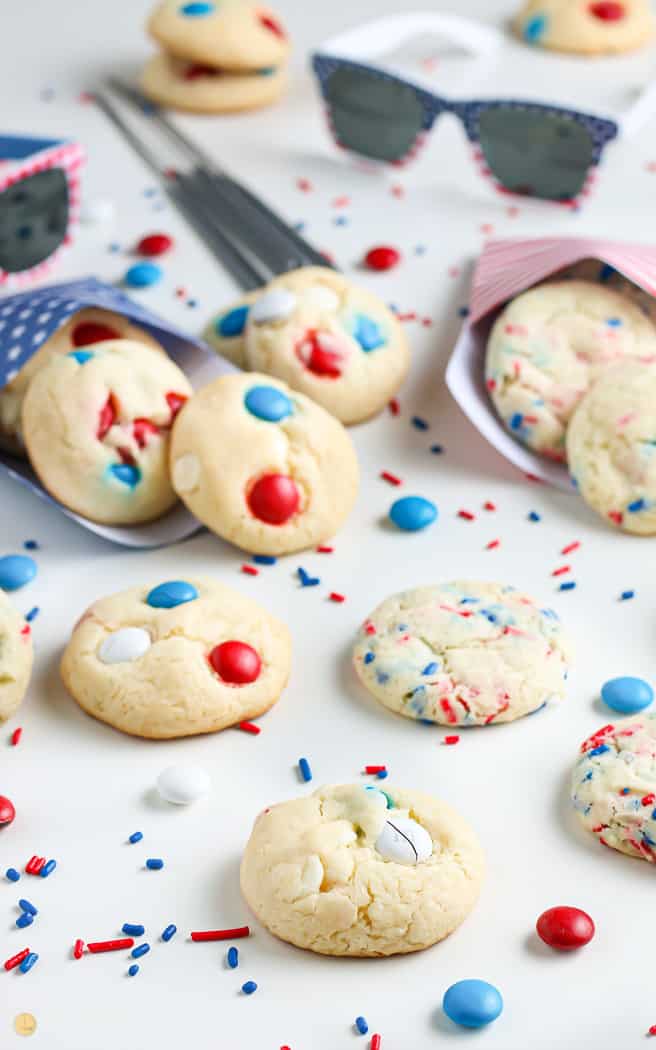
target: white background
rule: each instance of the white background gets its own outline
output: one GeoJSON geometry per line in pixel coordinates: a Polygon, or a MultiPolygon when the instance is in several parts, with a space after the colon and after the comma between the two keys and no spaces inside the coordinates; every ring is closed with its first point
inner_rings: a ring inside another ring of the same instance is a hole
{"type": "MultiPolygon", "coordinates": [[[[656,176],[646,166],[656,158],[652,126],[640,142],[612,146],[595,195],[578,216],[552,206],[520,201],[518,216],[477,176],[460,130],[447,119],[414,167],[388,175],[366,175],[332,150],[305,65],[308,48],[350,24],[398,6],[390,0],[278,0],[296,43],[293,92],[278,108],[246,117],[181,119],[181,126],[293,221],[307,221],[307,234],[350,272],[373,243],[396,243],[405,257],[393,274],[357,276],[402,309],[433,318],[433,327],[408,324],[415,356],[398,420],[388,415],[352,431],[364,472],[360,499],[331,556],[311,553],[286,559],[252,579],[239,574],[243,556],[206,533],[179,547],[146,554],[124,552],[95,538],[5,479],[0,479],[0,553],[19,550],[27,537],[40,541],[38,578],[15,597],[20,608],[42,607],[34,626],[37,656],[29,697],[0,739],[0,789],[15,801],[18,819],[0,835],[0,869],[23,865],[33,852],[58,858],[58,871],[46,882],[24,876],[17,886],[0,882],[2,959],[28,944],[41,958],[30,975],[0,975],[0,1048],[22,1045],[12,1026],[18,1011],[31,1011],[39,1024],[32,1042],[50,1050],[144,1050],[148,1047],[332,1050],[365,1045],[350,1026],[363,1013],[387,1050],[482,1046],[503,1050],[640,1047],[656,1015],[653,999],[654,872],[648,865],[602,849],[578,828],[567,803],[570,768],[581,739],[610,719],[597,697],[605,679],[624,672],[654,678],[654,560],[650,542],[612,533],[573,496],[531,485],[492,452],[451,403],[441,377],[467,295],[466,275],[449,276],[480,250],[488,223],[498,235],[589,234],[644,241],[652,235],[656,176]],[[384,961],[350,961],[319,958],[276,941],[250,919],[238,889],[238,859],[258,810],[303,791],[294,768],[301,754],[310,758],[317,784],[356,780],[366,762],[387,762],[393,782],[430,791],[454,804],[475,825],[488,853],[489,872],[479,907],[452,939],[421,955],[384,961]],[[260,600],[292,626],[295,657],[290,685],[255,739],[232,729],[212,737],[166,743],[138,742],[86,717],[65,693],[56,671],[60,653],[75,620],[93,599],[135,583],[209,572],[260,600]],[[443,732],[390,715],[358,689],[349,666],[349,647],[356,625],[378,601],[399,588],[460,576],[502,579],[552,602],[570,627],[579,651],[566,705],[509,726],[464,732],[457,748],[440,747],[443,732]],[[490,980],[502,990],[506,1011],[490,1029],[471,1034],[451,1026],[439,1009],[447,985],[466,976],[490,980]],[[537,942],[532,930],[541,910],[557,904],[581,905],[599,927],[595,942],[577,956],[558,956],[537,942]],[[159,770],[174,761],[197,761],[212,774],[212,796],[192,808],[180,811],[157,802],[152,789],[159,770]],[[381,524],[397,492],[378,479],[383,468],[401,475],[405,492],[427,495],[440,505],[440,521],[423,535],[400,535],[381,524]],[[132,981],[123,955],[70,958],[72,940],[114,937],[125,920],[145,923],[153,949],[132,981]],[[241,969],[226,971],[223,946],[189,944],[189,930],[250,922],[255,936],[241,944],[241,969]],[[15,901],[24,894],[42,909],[30,931],[15,931],[15,901]],[[570,561],[578,590],[560,595],[550,572],[570,561]],[[322,578],[322,587],[300,590],[294,572],[299,564],[322,578]],[[164,857],[163,872],[143,871],[146,856],[164,857]],[[8,747],[9,732],[19,723],[25,730],[19,748],[8,747]],[[168,946],[157,937],[170,921],[180,930],[168,946]],[[413,413],[431,421],[427,434],[410,426],[413,413]],[[252,999],[238,993],[247,978],[260,984],[252,999]],[[584,546],[566,559],[558,551],[575,538],[584,546]],[[326,601],[330,589],[347,594],[344,606],[326,601]],[[145,832],[142,845],[124,845],[135,828],[145,832]],[[472,524],[456,517],[461,506],[477,513],[472,524]],[[635,601],[621,605],[617,595],[634,586],[635,601]],[[298,177],[311,179],[313,192],[298,191],[298,177]],[[353,202],[340,211],[331,202],[344,194],[353,202]],[[499,505],[494,515],[480,509],[488,498],[499,505]],[[427,451],[437,441],[446,447],[441,458],[427,451]],[[402,200],[389,192],[397,182],[406,188],[402,200]],[[532,508],[544,516],[539,524],[526,520],[532,508]],[[497,536],[500,549],[483,550],[497,536]]],[[[77,101],[111,70],[131,75],[151,51],[142,29],[148,0],[21,0],[0,9],[1,130],[76,136],[88,149],[87,200],[112,199],[117,217],[113,227],[84,229],[56,276],[89,273],[117,280],[132,259],[126,251],[145,233],[163,229],[177,238],[161,287],[141,293],[145,303],[195,331],[236,294],[233,283],[171,210],[143,193],[156,182],[92,106],[77,101]],[[200,304],[193,310],[174,294],[181,284],[200,304]]],[[[587,62],[537,54],[510,43],[486,88],[550,98],[557,94],[601,110],[624,103],[653,66],[654,56],[587,62]]],[[[458,11],[501,21],[513,4],[461,0],[458,11]]],[[[467,66],[437,83],[445,89],[474,91],[475,76],[467,66]]],[[[435,44],[423,40],[419,59],[435,55],[435,44]]]]}

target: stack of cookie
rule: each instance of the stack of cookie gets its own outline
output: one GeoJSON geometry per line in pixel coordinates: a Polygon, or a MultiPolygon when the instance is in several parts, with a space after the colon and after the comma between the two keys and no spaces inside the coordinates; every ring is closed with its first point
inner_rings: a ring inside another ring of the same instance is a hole
{"type": "Polygon", "coordinates": [[[141,88],[148,98],[167,107],[199,113],[218,113],[259,108],[277,101],[286,86],[289,45],[287,35],[278,18],[269,9],[245,0],[222,0],[216,3],[205,0],[163,0],[154,11],[148,23],[148,31],[163,50],[148,62],[141,79],[141,88]]]}

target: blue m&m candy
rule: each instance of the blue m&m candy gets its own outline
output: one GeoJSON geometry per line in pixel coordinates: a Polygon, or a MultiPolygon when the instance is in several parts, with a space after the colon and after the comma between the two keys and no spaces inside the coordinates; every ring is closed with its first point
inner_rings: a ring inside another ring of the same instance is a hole
{"type": "Polygon", "coordinates": [[[485,1026],[498,1018],[503,1009],[503,1000],[497,988],[487,982],[475,979],[468,979],[457,982],[448,989],[443,998],[443,1009],[447,1016],[456,1024],[469,1028],[477,1028],[485,1026]]]}
{"type": "Polygon", "coordinates": [[[245,406],[252,415],[261,420],[271,422],[278,422],[291,415],[293,411],[292,401],[280,390],[271,386],[257,386],[251,388],[245,396],[245,406]]]}
{"type": "Polygon", "coordinates": [[[424,529],[435,521],[438,515],[437,507],[430,501],[422,497],[411,496],[399,499],[390,507],[389,516],[392,522],[400,529],[404,531],[418,531],[424,529]]]}
{"type": "Polygon", "coordinates": [[[112,477],[131,488],[135,488],[141,479],[141,472],[138,467],[132,464],[122,463],[109,466],[109,472],[112,477]]]}
{"type": "Polygon", "coordinates": [[[67,356],[74,358],[78,363],[82,365],[86,363],[95,356],[91,351],[83,350],[77,350],[69,353],[67,356]]]}
{"type": "Polygon", "coordinates": [[[160,266],[152,262],[139,262],[130,267],[126,273],[124,279],[125,284],[133,288],[148,287],[157,284],[162,278],[163,272],[160,266]]]}
{"type": "Polygon", "coordinates": [[[242,334],[245,328],[247,322],[249,310],[249,306],[241,306],[233,309],[226,314],[219,318],[215,325],[215,330],[220,337],[226,338],[230,338],[238,336],[242,334]]]}
{"type": "Polygon", "coordinates": [[[214,3],[203,0],[193,0],[193,2],[186,3],[179,8],[180,13],[188,17],[202,17],[213,13],[215,7],[214,3]]]}
{"type": "Polygon", "coordinates": [[[354,333],[354,337],[361,347],[363,351],[369,352],[385,345],[385,339],[377,323],[371,319],[364,315],[357,315],[354,333]]]}
{"type": "Polygon", "coordinates": [[[198,597],[198,591],[192,584],[185,581],[168,581],[157,586],[150,591],[146,599],[146,603],[153,608],[159,608],[170,609],[194,600],[198,597]]]}
{"type": "Polygon", "coordinates": [[[641,679],[633,677],[620,677],[608,681],[602,686],[601,695],[603,700],[612,710],[626,714],[634,714],[647,708],[654,701],[654,690],[649,683],[641,679]]]}
{"type": "Polygon", "coordinates": [[[27,555],[8,555],[0,558],[0,589],[7,591],[13,591],[19,589],[36,577],[37,569],[36,561],[27,555]]]}

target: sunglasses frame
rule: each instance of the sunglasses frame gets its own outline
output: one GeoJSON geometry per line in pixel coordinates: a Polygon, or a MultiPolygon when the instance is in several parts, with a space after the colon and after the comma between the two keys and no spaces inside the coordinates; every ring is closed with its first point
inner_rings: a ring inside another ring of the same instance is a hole
{"type": "Polygon", "coordinates": [[[406,154],[394,161],[379,161],[394,167],[404,166],[412,160],[424,145],[438,118],[446,113],[456,116],[463,125],[468,139],[474,148],[474,159],[481,174],[490,179],[498,192],[515,197],[528,196],[532,199],[576,209],[581,198],[589,195],[605,146],[617,136],[620,129],[615,121],[571,108],[513,99],[471,100],[453,100],[430,91],[410,79],[392,73],[378,66],[319,52],[312,56],[312,67],[318,79],[332,135],[339,147],[360,156],[366,157],[340,142],[332,118],[332,109],[328,91],[329,80],[338,69],[352,70],[412,89],[421,105],[423,118],[415,141],[406,154]],[[592,155],[585,182],[577,197],[560,200],[520,194],[505,187],[496,177],[488,165],[480,145],[480,118],[483,113],[494,109],[521,110],[567,118],[582,126],[589,132],[592,142],[592,155]]]}

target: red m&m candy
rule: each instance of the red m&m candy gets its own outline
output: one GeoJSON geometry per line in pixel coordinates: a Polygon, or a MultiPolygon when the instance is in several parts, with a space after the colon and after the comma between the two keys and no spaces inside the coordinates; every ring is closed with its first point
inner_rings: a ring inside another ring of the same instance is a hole
{"type": "Polygon", "coordinates": [[[364,260],[367,267],[372,270],[383,271],[394,268],[400,262],[401,258],[400,252],[392,246],[377,246],[368,251],[364,260]]]}
{"type": "Polygon", "coordinates": [[[580,909],[564,906],[550,908],[542,914],[537,921],[536,926],[537,933],[544,943],[555,949],[562,951],[571,951],[583,947],[591,941],[595,933],[595,924],[589,915],[580,909]]]}
{"type": "Polygon", "coordinates": [[[158,256],[163,254],[172,247],[173,241],[171,237],[165,234],[151,234],[141,239],[138,244],[136,249],[138,254],[148,256],[158,256]]]}
{"type": "Polygon", "coordinates": [[[227,641],[216,646],[211,652],[209,658],[210,665],[224,682],[234,685],[242,685],[251,683],[257,680],[261,671],[261,660],[255,649],[246,643],[238,641],[227,641]]]}
{"type": "Polygon", "coordinates": [[[12,823],[15,817],[15,809],[13,804],[10,799],[4,796],[0,796],[0,827],[7,826],[12,823]]]}
{"type": "Polygon", "coordinates": [[[592,15],[604,21],[617,21],[623,19],[626,13],[624,4],[613,0],[602,0],[600,2],[591,3],[589,9],[592,15]]]}
{"type": "Polygon", "coordinates": [[[269,474],[261,477],[251,488],[247,498],[249,507],[253,515],[258,519],[266,523],[274,525],[283,525],[298,511],[300,504],[300,493],[293,479],[287,476],[279,474],[269,474]]]}
{"type": "Polygon", "coordinates": [[[119,339],[121,334],[108,325],[90,321],[77,324],[73,330],[71,337],[74,346],[79,348],[99,342],[107,340],[119,339]]]}
{"type": "Polygon", "coordinates": [[[309,329],[297,347],[297,355],[309,371],[316,375],[331,378],[340,378],[342,371],[343,355],[337,342],[331,334],[320,332],[316,329],[309,329]]]}

